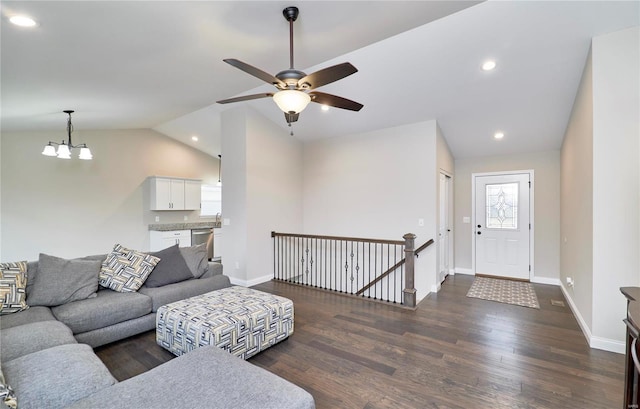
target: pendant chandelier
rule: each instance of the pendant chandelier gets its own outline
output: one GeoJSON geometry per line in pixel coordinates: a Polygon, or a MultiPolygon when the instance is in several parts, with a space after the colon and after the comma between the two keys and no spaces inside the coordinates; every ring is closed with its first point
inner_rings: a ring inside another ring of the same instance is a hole
{"type": "Polygon", "coordinates": [[[46,156],[56,156],[61,159],[71,159],[71,150],[79,148],[80,150],[78,158],[82,160],[92,160],[92,155],[90,150],[85,143],[77,145],[72,145],[71,135],[73,130],[73,126],[71,120],[71,114],[75,111],[71,110],[65,110],[64,113],[68,114],[67,126],[68,140],[64,140],[60,143],[50,141],[44,148],[42,154],[46,156]],[[56,151],[55,145],[58,147],[56,151]]]}

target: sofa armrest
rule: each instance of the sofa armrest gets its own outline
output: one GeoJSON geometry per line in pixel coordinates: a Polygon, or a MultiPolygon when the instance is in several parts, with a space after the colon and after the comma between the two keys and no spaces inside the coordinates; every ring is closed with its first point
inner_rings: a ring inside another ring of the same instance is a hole
{"type": "Polygon", "coordinates": [[[223,274],[223,266],[221,263],[217,262],[208,262],[208,270],[199,278],[206,278],[214,276],[223,274]]]}
{"type": "Polygon", "coordinates": [[[142,374],[104,389],[73,404],[70,408],[76,409],[171,408],[254,409],[258,406],[262,409],[315,409],[315,404],[312,396],[301,388],[269,372],[214,346],[198,348],[142,374]]]}

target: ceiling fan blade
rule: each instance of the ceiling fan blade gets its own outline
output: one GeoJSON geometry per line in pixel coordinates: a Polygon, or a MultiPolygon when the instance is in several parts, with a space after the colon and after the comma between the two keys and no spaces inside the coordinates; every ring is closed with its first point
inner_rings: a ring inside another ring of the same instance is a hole
{"type": "Polygon", "coordinates": [[[318,92],[312,92],[308,94],[311,96],[312,103],[313,102],[338,108],[354,111],[358,111],[363,108],[363,105],[357,102],[341,97],[329,94],[318,92]]]}
{"type": "Polygon", "coordinates": [[[270,97],[274,96],[273,95],[272,93],[261,93],[259,94],[255,94],[237,97],[222,100],[216,101],[217,103],[224,104],[244,101],[263,98],[270,97]]]}
{"type": "Polygon", "coordinates": [[[236,59],[224,59],[223,61],[247,73],[268,83],[276,86],[280,88],[286,88],[286,84],[276,77],[268,73],[241,61],[236,59]]]}
{"type": "Polygon", "coordinates": [[[288,113],[284,113],[287,123],[290,124],[297,121],[299,117],[299,113],[294,113],[292,114],[288,113]]]}
{"type": "Polygon", "coordinates": [[[308,75],[299,80],[297,84],[299,89],[305,89],[309,90],[318,88],[346,77],[357,72],[357,68],[347,62],[344,63],[325,68],[308,75]]]}

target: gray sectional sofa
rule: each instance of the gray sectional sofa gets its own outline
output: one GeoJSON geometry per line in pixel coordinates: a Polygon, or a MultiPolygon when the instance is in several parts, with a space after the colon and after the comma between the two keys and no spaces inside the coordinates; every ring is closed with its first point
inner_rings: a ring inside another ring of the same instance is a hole
{"type": "MultiPolygon", "coordinates": [[[[156,287],[143,286],[136,292],[118,292],[101,287],[89,297],[53,306],[31,306],[23,311],[0,316],[0,373],[15,392],[19,409],[78,408],[256,408],[288,408],[311,409],[315,407],[314,400],[309,393],[283,379],[215,347],[200,348],[135,377],[119,383],[95,354],[92,348],[153,329],[157,309],[162,305],[229,286],[229,278],[222,274],[222,264],[209,263],[199,277],[156,287]]],[[[26,303],[30,296],[43,299],[42,284],[38,290],[28,282],[38,284],[38,262],[29,262],[27,272],[26,303]]],[[[102,260],[105,255],[87,257],[83,260],[102,260]]],[[[8,408],[0,399],[0,409],[8,408]]]]}

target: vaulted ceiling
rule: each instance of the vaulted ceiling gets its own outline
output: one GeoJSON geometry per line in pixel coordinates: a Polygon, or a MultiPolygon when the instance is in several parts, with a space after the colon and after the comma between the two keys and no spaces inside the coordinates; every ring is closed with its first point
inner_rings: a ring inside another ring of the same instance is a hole
{"type": "MultiPolygon", "coordinates": [[[[281,9],[294,4],[301,9],[295,25],[295,67],[308,73],[349,60],[360,72],[320,89],[365,104],[359,113],[334,109],[323,112],[317,104],[310,104],[294,125],[295,138],[306,140],[358,133],[436,118],[454,154],[457,158],[559,149],[588,52],[592,37],[640,24],[640,2],[586,1],[527,2],[389,1],[249,1],[233,2],[211,1],[192,2],[176,1],[1,1],[1,123],[3,131],[46,130],[64,135],[66,119],[63,109],[75,109],[74,126],[77,132],[90,129],[152,128],[213,155],[220,153],[220,112],[234,105],[218,105],[214,101],[238,95],[270,91],[274,88],[222,62],[222,58],[236,58],[274,74],[289,67],[288,26],[281,9]],[[31,15],[39,25],[30,29],[12,26],[6,18],[21,13],[31,15]],[[497,61],[496,69],[484,72],[480,67],[487,58],[497,61]],[[506,134],[499,142],[492,138],[497,130],[506,134]]],[[[245,103],[288,130],[282,113],[269,98],[245,103]]]]}

